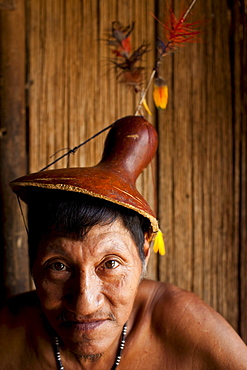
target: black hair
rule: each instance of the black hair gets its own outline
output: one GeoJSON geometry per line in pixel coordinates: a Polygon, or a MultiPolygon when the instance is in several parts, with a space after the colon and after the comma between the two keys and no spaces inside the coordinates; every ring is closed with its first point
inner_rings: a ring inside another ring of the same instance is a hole
{"type": "Polygon", "coordinates": [[[96,198],[85,194],[66,191],[38,189],[33,191],[32,201],[29,202],[28,215],[28,237],[30,266],[31,270],[36,258],[38,245],[41,240],[43,235],[48,234],[52,231],[56,231],[64,236],[69,236],[76,240],[82,240],[92,227],[99,224],[104,225],[110,224],[120,218],[132,237],[137,247],[141,261],[144,263],[145,259],[144,248],[144,234],[147,233],[149,237],[151,233],[150,221],[138,213],[132,210],[100,198],[96,198]]]}

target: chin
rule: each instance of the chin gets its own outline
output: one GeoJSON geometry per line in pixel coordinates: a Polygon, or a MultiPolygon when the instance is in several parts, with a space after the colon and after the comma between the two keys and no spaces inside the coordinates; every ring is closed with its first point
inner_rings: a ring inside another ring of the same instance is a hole
{"type": "Polygon", "coordinates": [[[95,362],[99,360],[102,356],[104,352],[100,353],[90,353],[93,351],[85,352],[84,350],[80,350],[79,347],[76,352],[74,351],[70,351],[73,352],[77,359],[83,359],[85,361],[95,362]]]}
{"type": "Polygon", "coordinates": [[[79,360],[82,359],[85,361],[96,362],[102,357],[103,353],[96,354],[92,355],[84,354],[79,354],[75,353],[75,355],[79,360]]]}
{"type": "Polygon", "coordinates": [[[65,323],[56,328],[57,333],[66,347],[68,347],[70,351],[74,353],[78,356],[87,359],[91,357],[91,361],[95,360],[100,358],[101,356],[112,344],[118,338],[119,332],[118,330],[114,330],[111,323],[107,322],[99,322],[87,324],[83,323],[65,323]]]}
{"type": "Polygon", "coordinates": [[[99,340],[91,340],[86,337],[82,337],[79,342],[78,340],[77,342],[69,340],[65,340],[64,343],[69,350],[73,353],[74,353],[77,358],[92,361],[97,361],[110,346],[113,342],[103,340],[105,339],[99,340]]]}

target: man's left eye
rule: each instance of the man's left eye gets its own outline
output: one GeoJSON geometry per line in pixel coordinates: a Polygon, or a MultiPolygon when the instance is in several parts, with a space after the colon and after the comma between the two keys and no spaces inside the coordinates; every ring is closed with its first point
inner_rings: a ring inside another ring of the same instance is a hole
{"type": "Polygon", "coordinates": [[[108,260],[110,261],[106,261],[104,264],[105,268],[108,269],[112,269],[116,268],[119,264],[117,261],[113,260],[108,260]]]}

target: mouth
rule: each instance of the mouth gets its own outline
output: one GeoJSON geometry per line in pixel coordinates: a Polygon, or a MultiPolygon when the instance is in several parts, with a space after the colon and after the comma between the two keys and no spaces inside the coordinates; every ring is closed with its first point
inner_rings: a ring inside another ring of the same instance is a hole
{"type": "Polygon", "coordinates": [[[71,329],[78,330],[82,332],[88,332],[92,331],[96,329],[105,323],[108,320],[102,319],[97,320],[87,321],[66,321],[62,323],[62,326],[66,328],[71,329]]]}

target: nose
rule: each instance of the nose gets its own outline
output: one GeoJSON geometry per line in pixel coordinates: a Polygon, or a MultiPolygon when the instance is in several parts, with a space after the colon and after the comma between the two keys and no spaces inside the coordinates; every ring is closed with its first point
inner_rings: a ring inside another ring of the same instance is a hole
{"type": "Polygon", "coordinates": [[[82,316],[90,315],[98,311],[103,306],[104,300],[104,296],[102,293],[102,284],[96,273],[88,272],[84,271],[80,271],[70,282],[69,292],[66,295],[66,304],[68,309],[72,311],[78,315],[84,315],[82,316]]]}

